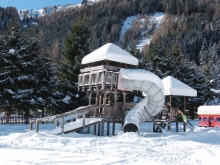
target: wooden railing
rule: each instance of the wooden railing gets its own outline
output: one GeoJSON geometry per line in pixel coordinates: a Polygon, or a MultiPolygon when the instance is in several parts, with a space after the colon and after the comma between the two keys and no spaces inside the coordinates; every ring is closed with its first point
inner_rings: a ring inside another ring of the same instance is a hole
{"type": "Polygon", "coordinates": [[[101,71],[92,71],[88,73],[80,74],[79,73],[78,80],[78,86],[79,90],[81,87],[83,91],[85,87],[90,89],[90,88],[95,86],[96,87],[101,85],[103,90],[105,87],[106,86],[110,86],[111,90],[113,87],[113,86],[118,84],[118,77],[119,73],[117,72],[108,71],[104,70],[99,70],[101,71]]]}
{"type": "Polygon", "coordinates": [[[61,126],[62,130],[61,134],[62,133],[64,132],[64,117],[69,116],[76,115],[76,118],[78,118],[78,115],[81,115],[83,119],[83,129],[85,126],[85,118],[87,113],[88,115],[89,111],[94,110],[100,108],[104,107],[102,106],[104,105],[90,105],[92,106],[88,106],[80,107],[72,111],[67,112],[62,114],[58,114],[53,116],[44,117],[30,122],[30,130],[34,129],[33,128],[33,123],[36,123],[36,132],[38,133],[39,128],[39,124],[41,123],[48,122],[56,122],[58,118],[61,118],[62,120],[61,126]]]}

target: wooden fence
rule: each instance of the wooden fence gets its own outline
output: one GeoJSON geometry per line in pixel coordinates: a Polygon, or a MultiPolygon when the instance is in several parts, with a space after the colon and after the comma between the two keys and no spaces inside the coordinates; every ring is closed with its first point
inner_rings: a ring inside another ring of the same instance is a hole
{"type": "MultiPolygon", "coordinates": [[[[0,115],[0,124],[24,124],[26,123],[26,121],[25,117],[21,115],[22,116],[13,116],[9,117],[9,119],[8,123],[6,122],[7,120],[7,116],[5,115],[0,115]]],[[[40,118],[42,117],[29,117],[28,119],[28,123],[30,123],[30,122],[40,118]]]]}

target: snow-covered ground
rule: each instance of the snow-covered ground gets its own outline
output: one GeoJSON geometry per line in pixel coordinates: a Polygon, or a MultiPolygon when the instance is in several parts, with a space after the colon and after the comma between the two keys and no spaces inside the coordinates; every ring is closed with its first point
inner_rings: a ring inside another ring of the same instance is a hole
{"type": "Polygon", "coordinates": [[[207,164],[218,165],[220,162],[220,128],[203,128],[197,126],[199,120],[193,120],[189,121],[195,126],[194,132],[187,128],[187,132],[182,132],[182,124],[179,125],[179,133],[175,133],[175,124],[172,123],[172,133],[152,133],[152,122],[142,123],[140,127],[140,133],[123,133],[119,124],[116,125],[116,136],[95,136],[91,134],[75,133],[56,135],[49,134],[49,132],[54,129],[54,124],[44,124],[40,125],[39,133],[35,133],[35,130],[29,132],[29,125],[0,125],[0,165],[22,165],[39,164],[43,165],[50,164],[57,164],[61,165],[70,164],[76,164],[117,165],[130,164],[171,165],[209,165],[207,164]]]}

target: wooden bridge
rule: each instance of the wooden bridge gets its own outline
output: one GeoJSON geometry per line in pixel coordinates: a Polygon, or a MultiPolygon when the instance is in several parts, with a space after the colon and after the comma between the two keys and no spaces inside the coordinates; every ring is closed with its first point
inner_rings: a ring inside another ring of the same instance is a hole
{"type": "MultiPolygon", "coordinates": [[[[36,130],[37,134],[39,130],[39,125],[40,123],[51,122],[55,122],[55,124],[58,120],[58,118],[61,118],[62,120],[61,125],[61,129],[62,127],[60,134],[65,133],[64,128],[64,117],[69,116],[76,115],[76,119],[80,116],[82,116],[83,120],[83,123],[82,128],[86,128],[86,123],[85,125],[86,118],[86,114],[90,113],[89,112],[89,111],[97,109],[102,107],[104,105],[99,106],[95,105],[90,106],[80,107],[72,111],[67,112],[65,113],[52,116],[41,118],[30,122],[30,130],[34,129],[33,128],[33,123],[36,123],[36,130]]],[[[73,129],[72,131],[74,131],[73,129]]]]}

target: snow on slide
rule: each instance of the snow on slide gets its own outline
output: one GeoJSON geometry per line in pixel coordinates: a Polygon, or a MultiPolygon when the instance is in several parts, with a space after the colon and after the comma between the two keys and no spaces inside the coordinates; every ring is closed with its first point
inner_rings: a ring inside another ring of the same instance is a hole
{"type": "Polygon", "coordinates": [[[123,128],[124,132],[139,132],[140,127],[139,125],[143,122],[150,120],[151,117],[147,114],[144,108],[144,106],[145,106],[150,115],[153,116],[157,115],[161,110],[164,104],[164,90],[162,80],[157,76],[151,72],[145,70],[137,69],[124,69],[122,68],[119,73],[119,76],[118,89],[130,91],[137,90],[144,92],[145,95],[146,93],[146,97],[133,107],[126,116],[124,121],[124,125],[123,128]]]}

